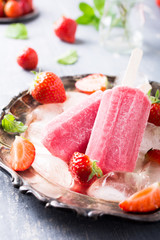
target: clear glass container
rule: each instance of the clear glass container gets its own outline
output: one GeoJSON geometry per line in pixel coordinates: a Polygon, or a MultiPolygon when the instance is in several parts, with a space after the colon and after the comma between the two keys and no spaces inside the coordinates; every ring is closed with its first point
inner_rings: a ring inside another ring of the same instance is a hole
{"type": "Polygon", "coordinates": [[[142,44],[143,40],[141,30],[144,23],[143,7],[142,2],[143,1],[133,0],[107,0],[105,6],[103,15],[101,19],[99,30],[100,38],[100,43],[101,45],[106,47],[107,49],[115,52],[130,53],[133,48],[138,47],[142,47],[142,44]]]}

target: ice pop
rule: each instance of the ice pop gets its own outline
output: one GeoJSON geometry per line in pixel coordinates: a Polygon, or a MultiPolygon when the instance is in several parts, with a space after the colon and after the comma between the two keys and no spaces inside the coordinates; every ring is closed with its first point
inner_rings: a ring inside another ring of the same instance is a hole
{"type": "Polygon", "coordinates": [[[104,174],[110,171],[125,171],[129,172],[134,170],[136,163],[140,146],[144,132],[147,122],[150,110],[150,102],[147,96],[140,90],[132,87],[137,73],[138,67],[142,57],[142,51],[139,49],[135,49],[132,53],[127,68],[126,73],[122,81],[122,86],[116,87],[111,90],[104,93],[97,115],[92,131],[90,139],[86,150],[86,154],[92,159],[98,161],[98,164],[101,168],[104,174]]]}
{"type": "Polygon", "coordinates": [[[84,153],[86,149],[89,139],[93,125],[95,120],[102,96],[102,91],[97,91],[89,96],[80,104],[70,108],[65,112],[61,114],[53,120],[45,127],[44,131],[44,135],[42,141],[43,144],[53,155],[58,157],[67,162],[69,161],[73,153],[77,151],[84,153]]]}
{"type": "Polygon", "coordinates": [[[124,86],[123,86],[113,88],[113,90],[105,91],[103,96],[101,102],[94,125],[92,131],[90,139],[86,150],[86,154],[92,159],[97,160],[99,165],[104,173],[112,171],[125,171],[130,172],[134,170],[139,150],[143,135],[147,122],[149,114],[150,108],[150,102],[145,94],[141,90],[124,86]]]}

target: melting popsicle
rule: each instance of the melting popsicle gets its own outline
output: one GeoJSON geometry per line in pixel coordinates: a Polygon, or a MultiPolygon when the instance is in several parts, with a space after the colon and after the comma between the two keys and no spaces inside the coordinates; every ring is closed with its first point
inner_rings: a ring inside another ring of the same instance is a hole
{"type": "Polygon", "coordinates": [[[127,86],[127,79],[129,79],[128,84],[131,86],[136,74],[141,57],[141,53],[138,49],[132,54],[125,77],[123,81],[123,86],[116,87],[111,90],[105,91],[103,96],[101,102],[94,125],[92,131],[90,139],[86,150],[86,154],[92,159],[98,161],[98,164],[101,168],[104,174],[111,171],[123,171],[130,172],[134,170],[144,132],[147,122],[150,110],[150,102],[148,98],[141,90],[127,86]]]}
{"type": "Polygon", "coordinates": [[[55,156],[56,156],[68,163],[73,153],[77,151],[84,153],[86,149],[90,136],[91,132],[97,113],[100,103],[102,96],[102,91],[97,91],[91,95],[80,104],[72,107],[52,120],[44,129],[44,136],[42,140],[43,145],[55,156]]]}

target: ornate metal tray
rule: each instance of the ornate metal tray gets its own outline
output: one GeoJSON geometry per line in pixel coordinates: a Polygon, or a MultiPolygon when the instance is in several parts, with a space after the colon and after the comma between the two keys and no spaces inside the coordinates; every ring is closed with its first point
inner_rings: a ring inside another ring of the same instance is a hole
{"type": "Polygon", "coordinates": [[[32,12],[20,17],[16,18],[0,17],[0,23],[11,23],[20,22],[24,22],[32,20],[37,17],[38,17],[39,13],[38,9],[34,9],[32,12]]]}
{"type": "MultiPolygon", "coordinates": [[[[160,211],[155,212],[146,214],[136,214],[126,213],[121,210],[118,206],[118,202],[112,202],[99,199],[88,196],[74,192],[66,188],[56,184],[49,182],[37,173],[32,167],[26,171],[17,173],[10,168],[7,163],[7,159],[9,155],[9,150],[8,148],[11,144],[15,136],[4,132],[0,127],[0,169],[5,173],[10,176],[12,182],[14,186],[18,187],[21,192],[27,193],[31,193],[39,200],[43,202],[48,206],[52,206],[58,208],[65,208],[74,210],[80,214],[90,217],[95,217],[100,216],[105,214],[108,215],[118,216],[124,218],[136,220],[141,221],[160,221],[160,211]]],[[[1,116],[1,120],[5,114],[10,112],[19,120],[25,123],[26,118],[27,114],[37,107],[39,105],[31,96],[28,92],[28,90],[21,93],[17,96],[13,98],[10,102],[2,111],[1,116]]],[[[75,81],[89,74],[85,75],[81,75],[61,77],[65,86],[66,90],[75,90],[75,81]]],[[[109,86],[112,87],[115,83],[116,77],[112,76],[107,76],[109,80],[109,86]]],[[[154,92],[155,89],[160,88],[160,84],[154,82],[150,82],[152,86],[154,92]]]]}

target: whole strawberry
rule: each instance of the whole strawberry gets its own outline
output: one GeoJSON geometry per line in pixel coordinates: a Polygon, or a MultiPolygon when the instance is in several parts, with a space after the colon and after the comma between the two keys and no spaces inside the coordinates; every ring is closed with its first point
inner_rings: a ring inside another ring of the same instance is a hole
{"type": "Polygon", "coordinates": [[[70,43],[74,43],[75,41],[75,37],[77,26],[77,25],[76,21],[70,18],[67,18],[63,16],[63,17],[54,23],[54,31],[57,37],[58,37],[62,40],[70,43]]]}
{"type": "Polygon", "coordinates": [[[83,185],[87,185],[89,186],[97,177],[101,177],[103,174],[100,168],[97,166],[96,161],[94,161],[92,162],[87,155],[83,154],[84,153],[75,152],[72,157],[69,164],[69,171],[70,171],[72,176],[74,179],[74,180],[83,185]]]}
{"type": "MultiPolygon", "coordinates": [[[[160,126],[160,105],[159,94],[159,90],[157,90],[155,96],[156,97],[150,96],[149,96],[150,99],[152,103],[151,106],[150,113],[149,117],[148,122],[152,123],[157,126],[160,126]]],[[[150,93],[148,94],[150,95],[150,93]]]]}
{"type": "Polygon", "coordinates": [[[66,99],[66,95],[65,90],[63,84],[61,80],[58,76],[51,72],[40,72],[42,73],[37,73],[34,80],[33,85],[32,85],[30,90],[32,97],[42,104],[55,103],[61,103],[65,101],[66,99]]]}
{"type": "Polygon", "coordinates": [[[0,1],[0,17],[3,17],[4,15],[4,5],[2,1],[0,1]]]}
{"type": "Polygon", "coordinates": [[[32,0],[19,0],[19,3],[22,9],[24,15],[29,13],[33,11],[33,5],[32,0]]]}
{"type": "Polygon", "coordinates": [[[14,0],[10,1],[9,1],[5,4],[4,8],[4,12],[7,17],[12,18],[16,18],[20,17],[23,13],[23,12],[20,5],[18,1],[14,0]]]}
{"type": "Polygon", "coordinates": [[[156,0],[156,3],[159,8],[160,6],[160,0],[156,0]]]}
{"type": "Polygon", "coordinates": [[[145,155],[145,160],[148,161],[152,162],[156,162],[160,164],[160,150],[158,149],[150,149],[145,155]]]}
{"type": "Polygon", "coordinates": [[[24,69],[27,70],[33,70],[37,67],[38,61],[38,56],[36,52],[33,48],[26,48],[18,55],[17,60],[17,62],[19,65],[20,66],[24,69]]]}

